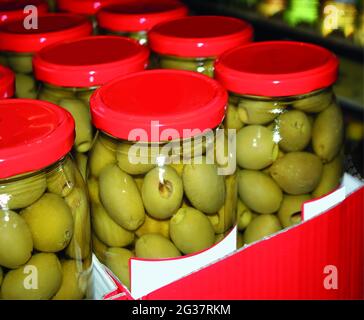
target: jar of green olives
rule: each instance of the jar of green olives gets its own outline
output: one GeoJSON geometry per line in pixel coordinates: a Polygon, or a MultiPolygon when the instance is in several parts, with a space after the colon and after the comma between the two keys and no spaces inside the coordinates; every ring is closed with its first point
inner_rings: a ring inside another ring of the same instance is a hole
{"type": "Polygon", "coordinates": [[[212,77],[214,73],[214,65],[216,58],[226,51],[244,44],[251,42],[253,35],[253,29],[249,24],[241,20],[234,18],[219,16],[194,16],[192,17],[186,17],[158,24],[149,33],[149,42],[151,49],[157,56],[158,64],[160,68],[167,69],[179,69],[198,72],[212,77]]]}
{"type": "Polygon", "coordinates": [[[12,97],[14,93],[15,83],[15,77],[13,72],[9,69],[0,65],[0,99],[8,98],[12,97]]]}
{"type": "Polygon", "coordinates": [[[32,60],[34,53],[46,46],[59,41],[64,41],[90,35],[92,30],[91,25],[85,17],[72,14],[46,14],[38,17],[38,25],[36,29],[32,28],[29,29],[25,27],[23,19],[13,20],[0,25],[0,54],[3,64],[11,68],[16,74],[16,98],[30,98],[35,99],[37,95],[37,89],[33,74],[32,60]]]}
{"type": "Polygon", "coordinates": [[[238,179],[239,200],[238,204],[239,228],[244,234],[245,243],[250,243],[301,221],[301,207],[304,202],[327,194],[339,186],[343,175],[343,135],[344,129],[343,116],[331,87],[337,79],[338,59],[328,50],[312,44],[284,41],[254,43],[234,49],[222,55],[216,65],[216,78],[231,94],[226,118],[224,123],[225,127],[236,129],[236,151],[237,163],[240,168],[238,179]]]}
{"type": "Polygon", "coordinates": [[[141,0],[132,0],[121,2],[103,7],[97,14],[97,19],[100,30],[104,33],[125,36],[135,39],[141,44],[147,44],[148,40],[147,34],[150,29],[159,23],[186,16],[188,12],[187,7],[177,0],[141,0]]]}
{"type": "Polygon", "coordinates": [[[88,195],[84,181],[69,154],[74,140],[74,120],[68,112],[48,102],[26,99],[6,99],[0,101],[0,189],[0,298],[8,300],[81,299],[86,298],[92,263],[90,217],[88,195]]]}
{"type": "Polygon", "coordinates": [[[235,227],[237,198],[237,178],[233,165],[229,172],[221,170],[214,146],[224,116],[227,100],[226,91],[214,80],[197,73],[177,70],[154,70],[137,73],[116,79],[97,90],[91,99],[91,109],[93,124],[99,131],[89,157],[88,168],[88,184],[91,201],[93,235],[96,255],[129,287],[128,260],[132,257],[147,259],[158,259],[173,258],[196,253],[209,248],[226,236],[235,227]]]}
{"type": "Polygon", "coordinates": [[[77,153],[77,160],[81,172],[85,177],[87,156],[83,154],[90,150],[94,137],[89,108],[89,99],[95,89],[118,76],[144,70],[148,66],[149,50],[145,47],[128,38],[113,36],[90,36],[55,44],[47,47],[38,52],[34,58],[34,70],[36,79],[41,82],[38,99],[48,101],[56,104],[69,111],[74,117],[76,124],[76,136],[74,148],[77,153]]]}

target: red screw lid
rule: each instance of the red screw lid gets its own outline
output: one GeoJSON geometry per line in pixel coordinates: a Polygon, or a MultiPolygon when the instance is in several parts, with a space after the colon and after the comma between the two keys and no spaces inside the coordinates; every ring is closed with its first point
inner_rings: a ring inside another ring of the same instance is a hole
{"type": "Polygon", "coordinates": [[[253,36],[253,29],[249,24],[242,20],[234,18],[218,16],[192,16],[178,19],[162,23],[153,28],[150,32],[149,37],[149,41],[151,49],[160,54],[177,56],[192,57],[209,57],[218,56],[227,50],[251,41],[253,36]]]}
{"type": "Polygon", "coordinates": [[[5,99],[0,101],[0,179],[8,178],[20,174],[36,171],[46,167],[54,163],[63,157],[71,150],[74,140],[74,121],[70,113],[55,105],[47,102],[27,99],[5,99]]]}
{"type": "Polygon", "coordinates": [[[6,21],[16,19],[21,19],[29,15],[29,13],[24,13],[24,8],[29,5],[33,5],[37,8],[38,14],[42,14],[48,12],[48,7],[47,3],[43,0],[4,0],[0,2],[0,24],[6,21]]]}
{"type": "Polygon", "coordinates": [[[163,22],[182,17],[187,15],[188,11],[187,7],[178,1],[170,0],[144,0],[140,1],[131,0],[111,5],[105,7],[99,11],[97,17],[99,26],[105,29],[116,31],[126,31],[130,32],[143,31],[148,31],[157,24],[163,22]]]}
{"type": "Polygon", "coordinates": [[[9,98],[13,96],[14,92],[15,82],[15,77],[13,72],[9,69],[5,67],[1,66],[0,67],[0,97],[1,99],[5,98],[9,98]]]}
{"type": "Polygon", "coordinates": [[[89,35],[92,33],[92,28],[91,24],[85,16],[66,13],[58,14],[48,14],[38,17],[38,29],[32,29],[28,30],[24,28],[23,19],[13,20],[0,25],[0,50],[4,51],[23,52],[31,53],[39,50],[46,46],[59,41],[64,41],[70,39],[74,39],[89,35]]]}
{"type": "Polygon", "coordinates": [[[106,5],[110,4],[115,3],[122,0],[58,0],[57,3],[60,10],[86,15],[93,15],[101,8],[106,5]]]}
{"type": "Polygon", "coordinates": [[[169,140],[154,133],[158,129],[160,133],[165,129],[178,134],[179,139],[188,138],[198,133],[183,131],[198,129],[203,130],[216,128],[223,120],[227,102],[227,94],[224,88],[216,81],[206,76],[194,72],[171,70],[154,70],[141,72],[119,78],[98,89],[91,99],[91,112],[94,125],[99,129],[115,137],[126,140],[139,140],[128,137],[133,129],[144,130],[139,137],[141,141],[156,142],[169,140]]]}
{"type": "Polygon", "coordinates": [[[339,62],[335,55],[322,47],[307,43],[284,41],[271,41],[267,42],[260,42],[243,46],[229,51],[222,55],[218,60],[215,66],[215,78],[226,87],[229,91],[240,94],[273,97],[298,95],[307,93],[330,86],[335,82],[337,78],[339,62]]]}
{"type": "Polygon", "coordinates": [[[102,85],[118,76],[144,70],[148,66],[149,50],[132,39],[115,36],[93,36],[56,44],[47,47],[38,52],[33,59],[35,77],[39,80],[52,84],[60,86],[73,87],[90,87],[102,85]]]}

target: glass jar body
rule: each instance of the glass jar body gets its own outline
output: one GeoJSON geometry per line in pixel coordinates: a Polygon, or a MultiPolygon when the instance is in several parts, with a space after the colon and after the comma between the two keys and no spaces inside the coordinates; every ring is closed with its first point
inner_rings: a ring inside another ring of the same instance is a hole
{"type": "Polygon", "coordinates": [[[327,88],[304,95],[280,98],[250,96],[231,94],[226,118],[224,124],[226,128],[237,129],[236,147],[237,151],[237,164],[240,169],[238,177],[239,201],[241,207],[253,214],[253,222],[257,216],[260,220],[250,226],[245,221],[238,230],[245,233],[244,240],[249,243],[258,240],[263,237],[300,222],[301,205],[306,201],[320,197],[334,190],[340,185],[343,174],[343,163],[344,129],[343,116],[340,108],[336,102],[335,96],[331,88],[327,88]]]}
{"type": "Polygon", "coordinates": [[[147,31],[137,31],[133,32],[123,31],[114,31],[105,29],[101,29],[100,33],[107,35],[114,35],[121,36],[129,38],[136,40],[139,44],[143,45],[147,45],[148,44],[148,40],[147,31]]]}
{"type": "Polygon", "coordinates": [[[160,144],[134,143],[114,138],[99,131],[88,161],[88,185],[90,194],[92,213],[93,239],[96,256],[116,274],[125,285],[129,286],[128,261],[132,256],[148,259],[172,258],[199,252],[212,246],[230,232],[236,223],[237,183],[235,169],[231,175],[219,175],[219,165],[217,161],[209,160],[208,155],[215,152],[214,145],[211,139],[203,140],[192,139],[191,146],[176,140],[170,144],[160,144]]]}
{"type": "Polygon", "coordinates": [[[44,299],[66,300],[73,299],[77,300],[86,298],[92,266],[90,221],[88,196],[85,184],[71,157],[68,155],[51,166],[39,171],[0,180],[0,269],[2,276],[0,283],[0,290],[2,299],[13,299],[18,300],[29,299],[33,300],[44,299]]]}

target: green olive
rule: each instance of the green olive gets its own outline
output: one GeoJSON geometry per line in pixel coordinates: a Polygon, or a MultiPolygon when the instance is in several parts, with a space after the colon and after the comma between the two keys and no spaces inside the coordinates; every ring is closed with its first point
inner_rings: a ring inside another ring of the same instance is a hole
{"type": "Polygon", "coordinates": [[[286,228],[300,222],[301,218],[300,215],[302,206],[304,202],[311,200],[311,196],[308,194],[304,195],[284,195],[282,203],[280,208],[278,212],[278,217],[283,227],[286,228]]]}
{"type": "Polygon", "coordinates": [[[309,96],[302,99],[299,99],[293,102],[293,107],[296,109],[311,113],[317,113],[322,111],[328,107],[333,100],[334,98],[332,93],[333,92],[328,90],[318,94],[314,92],[314,94],[309,96]]]}
{"type": "Polygon", "coordinates": [[[82,91],[77,94],[77,97],[81,100],[87,105],[89,105],[90,99],[94,92],[94,90],[89,90],[85,91],[82,91]]]}
{"type": "Polygon", "coordinates": [[[32,205],[21,211],[21,216],[27,223],[32,233],[34,248],[40,251],[47,252],[57,252],[62,250],[68,246],[73,234],[73,219],[71,211],[64,200],[60,196],[50,193],[46,193],[32,205]]]}
{"type": "Polygon", "coordinates": [[[146,234],[139,238],[136,242],[135,246],[136,256],[140,258],[149,259],[157,259],[172,258],[179,257],[181,254],[174,244],[168,239],[159,234],[146,234]]]}
{"type": "Polygon", "coordinates": [[[135,182],[137,186],[139,191],[140,191],[141,193],[144,182],[144,176],[142,175],[137,175],[139,176],[135,176],[134,179],[135,182]]]}
{"type": "Polygon", "coordinates": [[[326,163],[332,161],[339,152],[343,144],[344,126],[343,116],[341,111],[339,107],[335,102],[327,108],[318,115],[314,123],[312,135],[312,143],[313,149],[318,156],[326,163]]]}
{"type": "Polygon", "coordinates": [[[332,161],[328,163],[323,165],[322,177],[317,187],[313,190],[312,195],[315,198],[317,198],[325,195],[332,191],[339,186],[343,175],[343,170],[344,158],[342,153],[339,153],[332,161]]]}
{"type": "Polygon", "coordinates": [[[279,147],[287,152],[300,151],[306,148],[310,141],[311,137],[312,130],[310,121],[305,113],[301,111],[297,110],[292,110],[280,115],[277,119],[277,130],[280,136],[279,147]]]}
{"type": "Polygon", "coordinates": [[[185,254],[191,254],[211,247],[215,242],[215,233],[212,225],[206,215],[199,211],[193,208],[180,208],[170,221],[170,236],[173,242],[179,250],[185,254]]]}
{"type": "Polygon", "coordinates": [[[244,244],[244,239],[243,234],[242,234],[239,232],[238,231],[237,238],[237,247],[238,249],[243,247],[245,243],[244,244]]]}
{"type": "Polygon", "coordinates": [[[89,162],[88,164],[90,173],[93,177],[98,178],[103,168],[110,164],[116,164],[116,156],[115,152],[116,148],[116,144],[111,141],[111,139],[105,137],[99,134],[91,150],[89,157],[89,162]]]}
{"type": "Polygon", "coordinates": [[[99,191],[101,202],[108,213],[113,220],[125,229],[133,231],[143,224],[145,217],[144,207],[141,196],[135,182],[131,176],[121,170],[115,165],[110,165],[102,169],[99,180],[99,185],[100,189],[99,191]]]}
{"type": "Polygon", "coordinates": [[[277,116],[283,112],[285,107],[278,102],[274,101],[263,101],[248,99],[240,99],[238,106],[238,112],[240,120],[245,124],[250,124],[261,125],[269,123],[273,121],[277,116]]]}
{"type": "Polygon", "coordinates": [[[240,119],[236,106],[232,104],[229,104],[227,109],[226,116],[224,122],[224,127],[228,129],[234,129],[238,130],[242,128],[244,125],[242,121],[240,119]]]}
{"type": "Polygon", "coordinates": [[[133,253],[129,250],[122,248],[109,248],[106,253],[106,259],[105,264],[126,287],[130,290],[130,283],[129,264],[129,260],[133,257],[133,253]]]}
{"type": "Polygon", "coordinates": [[[250,209],[239,199],[238,201],[237,210],[237,214],[238,230],[241,231],[245,230],[248,225],[249,225],[253,218],[253,215],[250,209]]]}
{"type": "Polygon", "coordinates": [[[96,234],[92,234],[92,245],[93,251],[96,256],[101,263],[106,264],[106,256],[108,248],[105,244],[100,241],[95,235],[96,234]]]}
{"type": "Polygon", "coordinates": [[[33,243],[31,231],[23,218],[13,211],[6,211],[0,210],[0,265],[12,269],[17,268],[21,265],[25,264],[30,258],[33,250],[33,243]]]}
{"type": "Polygon", "coordinates": [[[76,155],[76,160],[77,166],[82,176],[83,180],[86,180],[87,176],[87,165],[88,157],[86,154],[77,152],[76,155]]]}
{"type": "Polygon", "coordinates": [[[160,58],[159,63],[159,67],[163,69],[173,69],[182,70],[193,71],[197,72],[199,67],[199,62],[195,60],[178,59],[171,57],[165,57],[165,56],[160,58]]]}
{"type": "Polygon", "coordinates": [[[47,300],[51,298],[55,295],[61,286],[62,282],[62,268],[57,256],[53,253],[39,253],[32,256],[32,258],[24,265],[14,270],[8,272],[4,278],[1,290],[2,297],[7,300],[47,300]],[[37,282],[34,281],[36,275],[37,282]]]}
{"type": "Polygon", "coordinates": [[[188,199],[194,207],[203,212],[210,214],[214,214],[223,206],[225,199],[225,188],[224,177],[218,174],[218,167],[214,164],[207,164],[206,157],[194,158],[195,163],[184,165],[183,176],[183,180],[184,190],[188,199]]]}
{"type": "Polygon", "coordinates": [[[236,146],[237,162],[240,167],[245,169],[260,170],[272,164],[277,159],[279,151],[278,145],[273,136],[273,132],[264,126],[254,125],[243,127],[237,134],[236,141],[236,146]]]}
{"type": "Polygon", "coordinates": [[[7,208],[12,210],[25,208],[33,203],[37,200],[43,195],[47,188],[46,175],[41,173],[34,176],[21,178],[5,183],[0,186],[0,208],[7,208]]]}
{"type": "Polygon", "coordinates": [[[152,233],[159,234],[167,238],[169,238],[169,220],[158,220],[153,218],[148,215],[146,215],[144,223],[135,231],[135,235],[136,234],[138,238],[146,234],[150,234],[152,233]]]}
{"type": "Polygon", "coordinates": [[[306,194],[312,192],[317,187],[322,175],[322,168],[323,166],[320,160],[316,155],[306,152],[292,152],[275,161],[270,170],[270,174],[277,183],[286,193],[294,195],[306,194]]]}
{"type": "Polygon", "coordinates": [[[32,63],[33,56],[30,54],[15,54],[13,55],[9,55],[7,58],[8,64],[9,66],[14,72],[19,73],[27,74],[32,73],[33,70],[32,63]]]}
{"type": "Polygon", "coordinates": [[[73,164],[70,159],[66,159],[62,164],[51,172],[47,177],[47,183],[48,191],[63,197],[67,196],[73,189],[76,183],[75,178],[75,169],[73,164]]]}
{"type": "Polygon", "coordinates": [[[253,220],[248,226],[245,231],[244,236],[244,240],[246,244],[251,244],[249,243],[255,242],[273,234],[281,230],[282,228],[280,224],[279,219],[274,215],[260,215],[253,220]]]}
{"type": "Polygon", "coordinates": [[[38,94],[38,100],[46,101],[54,104],[59,105],[59,101],[63,98],[53,96],[49,91],[43,90],[38,94]]]}
{"type": "Polygon", "coordinates": [[[141,193],[144,205],[148,213],[153,217],[157,219],[165,219],[169,218],[178,210],[181,205],[183,194],[183,185],[182,180],[176,171],[172,168],[168,166],[158,167],[151,170],[145,177],[141,193]]]}
{"type": "Polygon", "coordinates": [[[129,174],[135,175],[144,174],[151,170],[155,165],[152,160],[150,156],[150,149],[147,145],[142,145],[121,143],[117,148],[116,153],[117,163],[120,169],[124,171],[129,174]]]}
{"type": "Polygon", "coordinates": [[[107,245],[111,247],[124,247],[130,245],[134,240],[134,233],[124,229],[116,223],[110,218],[105,210],[102,205],[92,205],[92,226],[97,238],[107,245]]]}
{"type": "Polygon", "coordinates": [[[225,237],[224,233],[220,233],[222,234],[216,234],[215,237],[215,244],[216,244],[223,240],[225,237]]]}
{"type": "Polygon", "coordinates": [[[63,99],[59,101],[59,106],[60,106],[70,112],[75,120],[75,132],[76,130],[75,145],[76,151],[81,152],[86,152],[90,150],[92,144],[93,138],[93,131],[91,123],[91,114],[90,116],[89,106],[80,100],[74,99],[63,99]]]}
{"type": "Polygon", "coordinates": [[[100,197],[99,194],[99,184],[96,178],[91,178],[87,180],[87,184],[89,193],[89,196],[92,204],[100,205],[101,203],[100,197]]]}
{"type": "Polygon", "coordinates": [[[259,171],[249,170],[241,170],[238,175],[238,184],[239,196],[242,202],[248,206],[252,210],[258,213],[263,214],[270,214],[278,211],[282,200],[283,195],[281,190],[275,181],[270,177],[264,173],[259,171]]]}
{"type": "Polygon", "coordinates": [[[37,95],[36,90],[36,83],[33,77],[32,76],[20,73],[18,73],[17,72],[15,82],[16,80],[16,92],[15,94],[17,98],[21,98],[36,99],[37,95]]]}

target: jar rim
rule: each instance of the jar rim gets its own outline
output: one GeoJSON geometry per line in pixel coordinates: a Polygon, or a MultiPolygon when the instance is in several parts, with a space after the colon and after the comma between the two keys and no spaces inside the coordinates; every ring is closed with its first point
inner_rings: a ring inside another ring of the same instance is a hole
{"type": "Polygon", "coordinates": [[[0,179],[4,179],[17,175],[31,172],[38,171],[56,162],[70,152],[73,145],[75,134],[75,124],[73,118],[69,112],[51,103],[43,101],[27,99],[5,99],[0,101],[0,138],[0,179]]]}
{"type": "Polygon", "coordinates": [[[159,54],[178,56],[199,57],[218,56],[229,49],[251,42],[253,37],[253,29],[251,25],[243,20],[235,18],[222,16],[193,16],[176,19],[159,24],[152,29],[149,34],[149,41],[151,49],[159,54]]]}
{"type": "Polygon", "coordinates": [[[108,30],[115,31],[135,32],[142,31],[149,31],[153,27],[159,23],[185,16],[188,14],[188,10],[186,6],[180,2],[175,0],[158,0],[154,1],[146,0],[134,2],[124,2],[108,5],[102,8],[97,14],[97,20],[100,27],[108,30]]]}
{"type": "Polygon", "coordinates": [[[330,51],[322,47],[313,44],[293,41],[267,41],[254,43],[239,47],[228,51],[218,58],[215,67],[215,71],[216,79],[222,83],[226,89],[232,92],[245,95],[267,96],[271,97],[288,96],[304,94],[331,86],[337,79],[339,63],[338,58],[330,51]]]}
{"type": "Polygon", "coordinates": [[[61,11],[65,11],[86,15],[93,15],[101,8],[106,5],[113,3],[115,3],[121,0],[66,0],[58,0],[57,3],[58,7],[61,11]]]}

